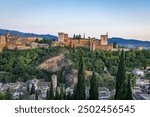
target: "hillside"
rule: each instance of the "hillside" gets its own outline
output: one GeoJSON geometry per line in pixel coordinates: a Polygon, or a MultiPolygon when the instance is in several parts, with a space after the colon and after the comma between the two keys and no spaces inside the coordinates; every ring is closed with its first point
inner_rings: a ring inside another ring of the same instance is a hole
{"type": "Polygon", "coordinates": [[[8,32],[10,32],[11,35],[16,36],[30,37],[39,37],[45,39],[50,39],[54,40],[57,39],[57,36],[52,35],[48,34],[41,34],[27,33],[21,32],[13,30],[0,29],[0,34],[4,35],[8,32]]]}
{"type": "Polygon", "coordinates": [[[150,46],[150,41],[142,41],[134,39],[126,39],[115,37],[111,38],[110,37],[109,42],[110,44],[115,43],[119,44],[118,45],[130,48],[133,48],[141,46],[147,48],[149,48],[150,46]]]}

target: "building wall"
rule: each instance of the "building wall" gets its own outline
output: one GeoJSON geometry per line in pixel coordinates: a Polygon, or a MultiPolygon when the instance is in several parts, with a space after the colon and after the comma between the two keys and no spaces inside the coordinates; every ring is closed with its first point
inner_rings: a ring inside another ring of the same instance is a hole
{"type": "Polygon", "coordinates": [[[0,46],[6,46],[6,36],[0,35],[0,46]]]}
{"type": "Polygon", "coordinates": [[[96,49],[105,50],[109,50],[113,51],[113,46],[108,44],[108,34],[104,35],[101,35],[101,39],[100,40],[92,39],[88,38],[90,39],[73,39],[68,37],[68,34],[62,33],[58,33],[58,41],[53,42],[53,46],[62,46],[77,47],[89,47],[91,51],[94,51],[96,49]]]}

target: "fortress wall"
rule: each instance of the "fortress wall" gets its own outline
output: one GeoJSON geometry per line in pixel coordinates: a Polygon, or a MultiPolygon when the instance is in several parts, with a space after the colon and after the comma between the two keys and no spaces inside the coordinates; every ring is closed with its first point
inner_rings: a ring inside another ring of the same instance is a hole
{"type": "Polygon", "coordinates": [[[110,45],[103,45],[99,46],[95,46],[96,49],[105,50],[111,50],[112,48],[112,46],[110,45]]]}

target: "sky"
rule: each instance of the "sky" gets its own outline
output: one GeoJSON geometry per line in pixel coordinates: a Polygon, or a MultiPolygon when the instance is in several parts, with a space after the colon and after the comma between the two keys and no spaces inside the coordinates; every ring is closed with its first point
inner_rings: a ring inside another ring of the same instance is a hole
{"type": "Polygon", "coordinates": [[[146,40],[150,41],[150,0],[0,0],[0,29],[6,29],[17,30],[23,32],[29,32],[41,34],[49,34],[56,35],[60,32],[64,32],[69,34],[71,36],[74,34],[84,34],[84,32],[87,37],[91,36],[92,37],[100,38],[100,35],[106,34],[107,31],[110,37],[120,37],[130,39],[135,39],[146,40]]]}

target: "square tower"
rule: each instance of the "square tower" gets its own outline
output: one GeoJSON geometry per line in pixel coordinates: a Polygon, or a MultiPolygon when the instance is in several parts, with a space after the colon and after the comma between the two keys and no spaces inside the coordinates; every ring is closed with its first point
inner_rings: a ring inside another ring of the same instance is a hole
{"type": "Polygon", "coordinates": [[[64,42],[65,39],[68,38],[68,34],[66,34],[62,32],[60,33],[58,33],[58,41],[60,42],[64,42]]]}
{"type": "Polygon", "coordinates": [[[108,34],[106,35],[101,35],[100,45],[108,45],[108,34]]]}

